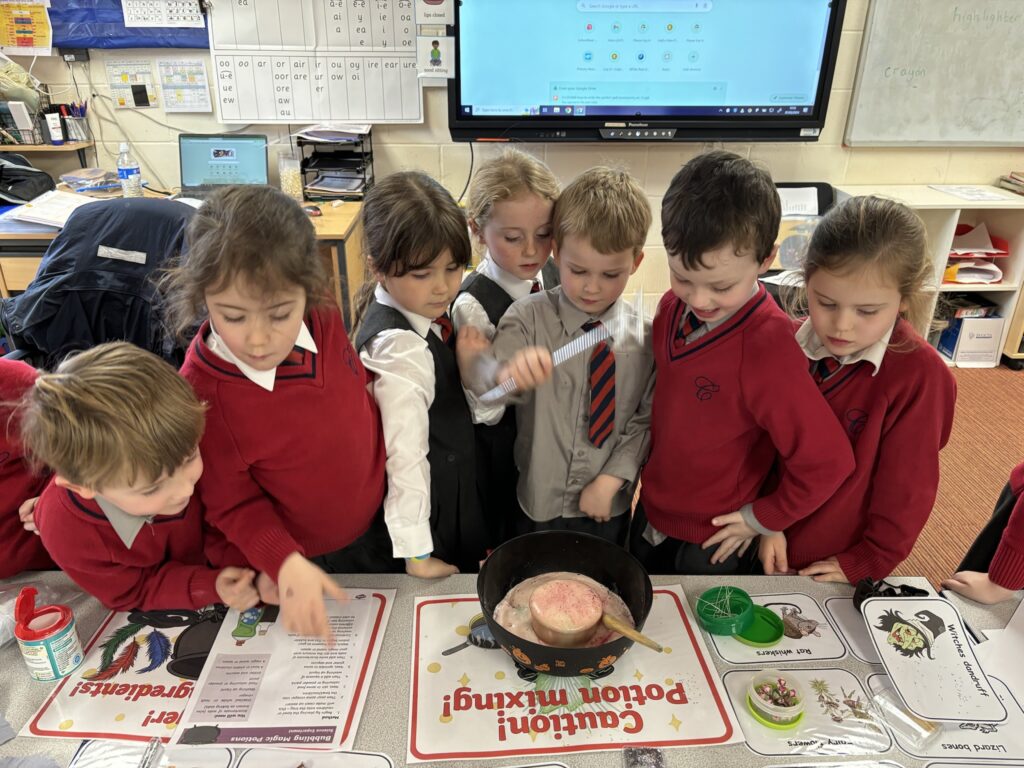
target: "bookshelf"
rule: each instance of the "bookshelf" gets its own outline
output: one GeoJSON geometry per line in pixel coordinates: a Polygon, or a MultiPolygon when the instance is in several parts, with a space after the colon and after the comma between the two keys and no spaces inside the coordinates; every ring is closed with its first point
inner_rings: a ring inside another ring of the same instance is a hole
{"type": "MultiPolygon", "coordinates": [[[[914,209],[922,217],[927,230],[929,252],[933,268],[933,285],[936,293],[931,305],[933,318],[938,294],[952,292],[981,294],[999,307],[999,314],[1004,320],[999,346],[1007,364],[1016,369],[1024,367],[1024,352],[1022,348],[1024,333],[1024,303],[1021,299],[1021,287],[1024,282],[1024,198],[996,187],[985,187],[1005,198],[998,201],[979,201],[965,200],[925,185],[845,185],[836,187],[837,201],[853,196],[874,195],[896,199],[914,209]],[[947,284],[941,282],[957,224],[962,223],[976,225],[985,221],[990,232],[1009,240],[1009,255],[997,261],[1005,276],[1000,283],[981,285],[947,284]]],[[[917,329],[926,334],[927,329],[917,329]]]]}
{"type": "Polygon", "coordinates": [[[87,167],[85,150],[95,145],[93,140],[84,141],[66,142],[62,145],[42,144],[6,144],[0,145],[0,152],[12,152],[20,154],[77,152],[81,167],[87,167]]]}

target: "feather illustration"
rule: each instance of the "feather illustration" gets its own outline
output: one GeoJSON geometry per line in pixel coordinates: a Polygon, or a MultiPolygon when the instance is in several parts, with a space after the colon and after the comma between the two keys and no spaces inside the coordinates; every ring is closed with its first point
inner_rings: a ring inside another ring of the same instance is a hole
{"type": "Polygon", "coordinates": [[[107,680],[115,676],[131,669],[137,657],[139,645],[133,640],[125,645],[124,649],[110,665],[102,666],[97,672],[92,675],[82,675],[85,679],[98,681],[107,680]]]}
{"type": "Polygon", "coordinates": [[[105,640],[101,647],[103,651],[101,659],[101,670],[107,668],[112,662],[116,653],[125,642],[130,639],[134,640],[135,635],[139,633],[144,627],[142,624],[134,623],[129,623],[116,631],[105,640]]]}
{"type": "Polygon", "coordinates": [[[146,638],[146,652],[150,663],[145,667],[136,672],[140,674],[155,670],[163,664],[171,653],[171,644],[166,635],[154,629],[146,638]]]}

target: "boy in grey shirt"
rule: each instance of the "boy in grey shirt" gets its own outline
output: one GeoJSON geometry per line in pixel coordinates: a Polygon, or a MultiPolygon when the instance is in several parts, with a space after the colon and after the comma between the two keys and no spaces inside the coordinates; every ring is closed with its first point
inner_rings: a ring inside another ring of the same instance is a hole
{"type": "MultiPolygon", "coordinates": [[[[489,350],[500,366],[496,379],[514,378],[520,391],[508,400],[517,404],[516,464],[519,470],[518,501],[524,513],[513,534],[552,529],[568,529],[595,534],[620,544],[624,543],[637,476],[649,450],[649,424],[655,365],[649,343],[650,322],[636,316],[642,309],[628,306],[621,298],[629,278],[643,261],[643,246],[652,218],[646,194],[627,173],[598,166],[583,173],[563,191],[553,210],[553,257],[558,267],[561,286],[516,300],[500,321],[491,347],[476,329],[462,328],[458,340],[459,361],[471,406],[476,412],[484,412],[476,397],[487,386],[471,374],[479,369],[478,357],[489,350]],[[641,345],[616,345],[602,342],[553,370],[550,353],[601,323],[615,330],[614,321],[623,317],[644,328],[641,345]]],[[[502,415],[489,408],[491,420],[502,415]]]]}

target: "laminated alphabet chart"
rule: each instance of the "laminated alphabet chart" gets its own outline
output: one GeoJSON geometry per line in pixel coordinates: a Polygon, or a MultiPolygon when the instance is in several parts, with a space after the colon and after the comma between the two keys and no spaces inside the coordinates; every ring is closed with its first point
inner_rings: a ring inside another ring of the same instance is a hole
{"type": "Polygon", "coordinates": [[[206,661],[171,743],[178,745],[297,747],[316,749],[348,749],[352,746],[396,590],[349,590],[347,601],[326,600],[327,616],[334,641],[330,648],[320,638],[300,636],[258,613],[262,607],[243,612],[229,611],[206,661]]]}
{"type": "Polygon", "coordinates": [[[194,681],[213,635],[220,627],[222,615],[214,611],[134,611],[130,613],[111,613],[102,623],[86,647],[86,657],[78,669],[60,682],[38,711],[26,724],[21,735],[81,740],[85,738],[145,741],[157,736],[166,741],[176,727],[193,689],[194,681]]]}
{"type": "MultiPolygon", "coordinates": [[[[1008,760],[1024,766],[1024,711],[1021,704],[1002,680],[990,678],[996,694],[1008,712],[1007,720],[999,723],[987,723],[974,721],[941,723],[941,736],[925,751],[903,742],[897,733],[896,745],[905,753],[923,761],[939,760],[943,766],[951,766],[945,761],[952,759],[964,764],[972,764],[996,761],[1003,766],[1008,760]]],[[[867,683],[871,691],[879,691],[889,683],[887,675],[877,674],[869,677],[867,683]]]]}
{"type": "Polygon", "coordinates": [[[870,637],[885,669],[908,709],[917,716],[926,720],[949,721],[1003,722],[1007,717],[1007,711],[977,659],[958,611],[951,603],[941,598],[870,598],[862,603],[861,609],[867,624],[870,637]]]}
{"type": "Polygon", "coordinates": [[[204,27],[204,21],[198,0],[121,0],[125,27],[200,28],[204,27]]]}
{"type": "Polygon", "coordinates": [[[854,605],[853,597],[830,597],[823,602],[825,609],[833,625],[841,635],[855,657],[863,662],[873,664],[880,664],[881,660],[870,638],[867,626],[862,614],[854,605]]]}
{"type": "Polygon", "coordinates": [[[783,622],[784,634],[780,642],[773,646],[764,648],[746,645],[730,636],[710,635],[714,648],[724,660],[732,664],[760,664],[769,666],[773,663],[800,661],[816,661],[838,659],[846,656],[846,648],[817,602],[810,596],[800,593],[751,595],[752,601],[778,614],[783,622]]]}
{"type": "Polygon", "coordinates": [[[893,746],[892,737],[872,712],[868,695],[858,678],[849,671],[836,668],[804,669],[788,668],[781,672],[789,685],[796,685],[803,693],[804,710],[799,722],[790,729],[781,730],[765,726],[756,720],[747,702],[752,675],[757,674],[749,670],[731,670],[722,676],[750,750],[760,755],[771,756],[803,755],[812,756],[876,755],[886,753],[893,746]]]}
{"type": "Polygon", "coordinates": [[[680,586],[655,587],[652,609],[642,631],[666,647],[662,655],[636,643],[619,658],[602,659],[613,671],[598,679],[541,674],[520,676],[510,656],[503,651],[487,629],[477,596],[466,595],[422,598],[416,600],[407,762],[519,757],[601,750],[619,750],[628,746],[673,747],[718,745],[743,741],[734,715],[680,586]]]}
{"type": "Polygon", "coordinates": [[[211,7],[209,28],[211,55],[216,76],[217,103],[220,121],[230,123],[285,123],[307,121],[354,120],[377,123],[422,122],[422,98],[416,58],[416,22],[412,0],[234,0],[211,7]]]}

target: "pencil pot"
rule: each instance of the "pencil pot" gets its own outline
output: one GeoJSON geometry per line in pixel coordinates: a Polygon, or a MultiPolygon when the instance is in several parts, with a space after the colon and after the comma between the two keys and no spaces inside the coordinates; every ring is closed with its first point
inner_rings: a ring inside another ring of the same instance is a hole
{"type": "Polygon", "coordinates": [[[285,194],[299,202],[303,202],[303,185],[300,159],[286,153],[278,156],[278,167],[280,188],[285,194]]]}

